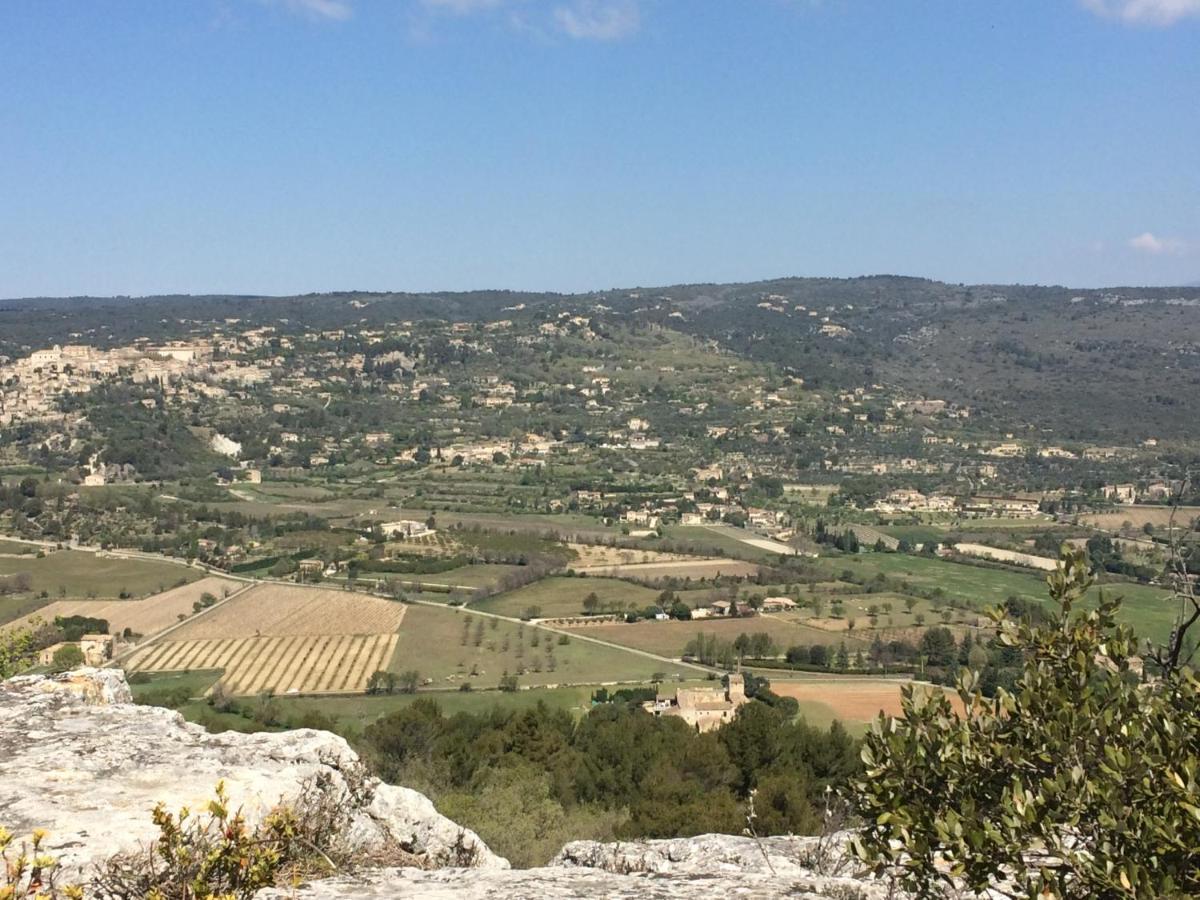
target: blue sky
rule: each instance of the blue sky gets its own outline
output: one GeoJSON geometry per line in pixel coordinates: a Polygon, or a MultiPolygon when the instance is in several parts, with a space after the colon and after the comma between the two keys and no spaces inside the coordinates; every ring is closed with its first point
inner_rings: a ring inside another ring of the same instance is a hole
{"type": "Polygon", "coordinates": [[[799,275],[914,274],[954,281],[1038,282],[1077,285],[1200,283],[1200,0],[78,0],[8,0],[0,5],[0,296],[183,292],[285,293],[344,289],[415,290],[495,287],[564,290],[799,275]]]}

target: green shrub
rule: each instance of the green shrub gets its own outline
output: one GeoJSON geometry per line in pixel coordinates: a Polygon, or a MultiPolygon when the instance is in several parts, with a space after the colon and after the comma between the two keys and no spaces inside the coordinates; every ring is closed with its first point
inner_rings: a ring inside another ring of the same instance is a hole
{"type": "Polygon", "coordinates": [[[1157,681],[1143,681],[1129,668],[1136,646],[1131,630],[1114,622],[1119,601],[1102,598],[1094,611],[1075,610],[1092,582],[1084,553],[1066,553],[1057,571],[1047,578],[1051,597],[1060,607],[1038,626],[1006,620],[997,611],[1001,642],[1024,653],[1023,673],[1011,691],[1000,688],[993,699],[981,695],[978,674],[963,670],[957,688],[966,711],[957,715],[944,693],[904,691],[904,719],[877,720],[863,747],[864,777],[855,785],[857,809],[868,823],[856,842],[856,853],[880,872],[891,870],[918,896],[935,896],[955,878],[977,891],[1000,883],[1008,896],[1079,898],[1200,896],[1200,684],[1189,670],[1176,671],[1157,681]]]}

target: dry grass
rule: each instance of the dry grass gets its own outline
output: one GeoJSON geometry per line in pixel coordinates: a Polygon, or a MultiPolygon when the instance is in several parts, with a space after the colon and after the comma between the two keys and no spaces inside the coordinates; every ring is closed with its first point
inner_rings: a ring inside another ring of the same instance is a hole
{"type": "MultiPolygon", "coordinates": [[[[1121,529],[1127,522],[1135,529],[1140,529],[1148,522],[1157,527],[1165,527],[1170,524],[1173,510],[1166,506],[1130,506],[1112,512],[1081,516],[1079,521],[1098,528],[1115,531],[1121,529]]],[[[1175,514],[1175,522],[1178,527],[1186,528],[1190,522],[1200,516],[1200,507],[1179,507],[1175,514]]]]}
{"type": "MultiPolygon", "coordinates": [[[[901,687],[910,683],[918,690],[933,691],[945,689],[933,685],[895,680],[859,678],[813,678],[801,681],[784,681],[772,676],[771,690],[781,696],[792,697],[804,704],[819,703],[830,708],[836,718],[845,722],[868,723],[881,713],[897,717],[901,715],[901,687]]],[[[946,692],[956,711],[962,711],[962,704],[956,694],[946,692]]]]}
{"type": "Polygon", "coordinates": [[[568,548],[577,554],[577,559],[571,564],[574,569],[595,567],[616,566],[693,559],[686,555],[656,551],[578,543],[567,543],[568,548]]]}
{"type": "Polygon", "coordinates": [[[209,614],[187,625],[171,636],[173,640],[221,639],[260,636],[316,636],[330,634],[370,634],[393,633],[400,627],[405,608],[403,604],[362,594],[326,589],[271,584],[256,586],[209,614]]]}
{"type": "Polygon", "coordinates": [[[129,628],[136,634],[153,635],[175,624],[194,613],[193,605],[206,592],[220,599],[240,586],[240,582],[216,577],[208,577],[141,600],[66,600],[53,602],[5,627],[19,627],[36,617],[51,623],[56,617],[77,615],[108,620],[110,633],[118,634],[129,628]]]}

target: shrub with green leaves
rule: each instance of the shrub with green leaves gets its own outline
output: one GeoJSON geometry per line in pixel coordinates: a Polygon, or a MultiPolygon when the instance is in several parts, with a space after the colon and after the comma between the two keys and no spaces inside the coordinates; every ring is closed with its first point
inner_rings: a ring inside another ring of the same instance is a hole
{"type": "Polygon", "coordinates": [[[878,872],[895,872],[904,886],[919,896],[937,896],[954,883],[1007,896],[1080,898],[1191,897],[1200,895],[1200,684],[1186,668],[1154,680],[1142,679],[1129,665],[1137,644],[1131,631],[1114,620],[1120,601],[1102,598],[1094,610],[1077,609],[1092,582],[1084,553],[1068,551],[1047,581],[1057,609],[1039,626],[1004,619],[996,612],[1000,641],[1024,653],[1023,673],[1014,687],[988,699],[980,693],[978,674],[963,670],[957,688],[966,712],[957,713],[944,693],[904,691],[904,719],[878,719],[863,746],[864,776],[855,786],[855,803],[867,824],[855,841],[855,852],[878,872]]]}

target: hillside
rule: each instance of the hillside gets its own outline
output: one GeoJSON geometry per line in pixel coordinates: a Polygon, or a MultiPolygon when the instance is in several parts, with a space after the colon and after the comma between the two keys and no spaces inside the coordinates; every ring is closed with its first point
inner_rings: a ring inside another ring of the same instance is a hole
{"type": "Polygon", "coordinates": [[[787,278],[740,284],[664,286],[567,295],[502,291],[415,294],[346,292],[285,297],[193,296],[35,298],[0,301],[0,355],[16,356],[36,347],[86,339],[97,346],[117,346],[137,338],[176,339],[207,333],[212,324],[238,319],[241,328],[284,325],[281,332],[339,328],[367,329],[424,320],[479,322],[511,321],[519,328],[534,327],[562,312],[586,315],[598,326],[655,326],[710,341],[726,351],[794,373],[814,388],[850,388],[879,383],[899,393],[942,398],[972,408],[982,421],[1001,429],[1049,431],[1062,439],[1126,440],[1148,431],[1164,437],[1184,436],[1200,399],[1200,287],[1092,289],[1015,285],[956,285],[924,279],[884,275],[849,279],[787,278]]]}

